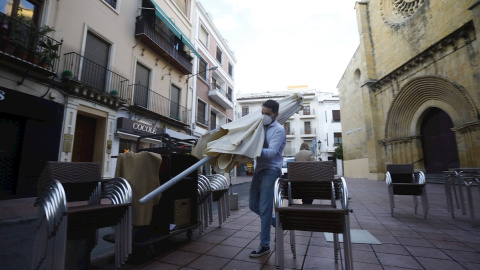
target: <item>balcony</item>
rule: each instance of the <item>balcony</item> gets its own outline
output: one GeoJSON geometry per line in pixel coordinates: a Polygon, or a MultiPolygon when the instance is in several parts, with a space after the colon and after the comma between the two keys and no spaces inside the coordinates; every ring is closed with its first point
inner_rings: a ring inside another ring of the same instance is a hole
{"type": "Polygon", "coordinates": [[[293,138],[295,137],[295,133],[294,129],[289,129],[291,130],[286,130],[286,137],[289,138],[293,138]]]}
{"type": "Polygon", "coordinates": [[[160,116],[162,116],[173,121],[188,125],[190,124],[190,115],[191,110],[189,110],[185,107],[151,90],[144,86],[139,84],[131,85],[133,97],[131,106],[135,107],[141,110],[146,110],[160,116]]]}
{"type": "Polygon", "coordinates": [[[300,136],[303,137],[312,137],[310,138],[316,137],[316,128],[312,128],[308,129],[303,128],[302,127],[300,136]]]}
{"type": "Polygon", "coordinates": [[[95,101],[104,103],[113,107],[118,107],[121,102],[126,102],[129,98],[129,92],[128,90],[129,80],[122,76],[76,53],[73,52],[65,54],[64,69],[62,73],[62,79],[67,83],[67,89],[77,95],[82,96],[95,101]]]}
{"type": "Polygon", "coordinates": [[[177,69],[184,74],[192,74],[192,62],[191,64],[192,57],[188,55],[185,51],[175,49],[178,45],[179,42],[176,42],[174,38],[163,32],[158,32],[153,29],[150,24],[146,19],[142,17],[138,17],[135,28],[135,37],[136,37],[177,69]]]}
{"type": "Polygon", "coordinates": [[[226,109],[233,109],[233,104],[231,100],[231,97],[228,96],[225,90],[220,87],[221,86],[212,83],[210,89],[208,93],[209,98],[210,98],[226,109]]]}
{"type": "Polygon", "coordinates": [[[18,72],[28,74],[32,76],[37,76],[47,77],[55,75],[57,73],[61,48],[62,43],[51,38],[45,35],[55,30],[47,26],[39,27],[29,24],[24,21],[10,17],[0,12],[0,22],[2,22],[0,30],[0,62],[2,66],[6,66],[10,70],[14,70],[18,72]]]}
{"type": "Polygon", "coordinates": [[[299,111],[299,115],[301,119],[311,119],[316,117],[315,113],[315,109],[310,109],[308,110],[303,110],[299,111]]]}

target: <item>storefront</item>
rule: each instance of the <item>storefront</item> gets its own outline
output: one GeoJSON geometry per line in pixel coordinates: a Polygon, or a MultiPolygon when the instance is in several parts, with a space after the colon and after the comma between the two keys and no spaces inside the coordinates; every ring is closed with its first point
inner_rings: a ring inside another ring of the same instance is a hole
{"type": "Polygon", "coordinates": [[[25,197],[35,197],[37,194],[37,182],[46,161],[57,161],[59,152],[61,132],[63,119],[64,105],[34,96],[5,88],[0,87],[0,131],[2,135],[2,140],[0,140],[0,200],[13,199],[25,197]]]}
{"type": "MultiPolygon", "coordinates": [[[[138,137],[146,135],[163,134],[168,134],[172,138],[181,140],[196,139],[196,138],[187,134],[179,132],[166,128],[160,128],[154,125],[138,121],[136,121],[123,117],[117,118],[117,124],[116,135],[119,139],[118,153],[122,153],[131,151],[136,152],[136,145],[138,137]]],[[[139,147],[141,148],[158,147],[162,146],[161,141],[151,138],[153,139],[144,139],[140,142],[139,147]]]]}

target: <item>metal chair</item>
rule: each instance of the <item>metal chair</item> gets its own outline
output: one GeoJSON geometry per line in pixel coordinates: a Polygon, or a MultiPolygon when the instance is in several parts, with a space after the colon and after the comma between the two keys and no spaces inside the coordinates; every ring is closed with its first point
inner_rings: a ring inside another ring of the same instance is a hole
{"type": "Polygon", "coordinates": [[[457,209],[461,209],[463,215],[467,214],[463,191],[463,186],[465,186],[467,194],[467,201],[471,220],[472,228],[477,226],[475,218],[474,204],[472,194],[472,185],[477,182],[480,193],[480,168],[458,168],[448,171],[444,171],[445,188],[447,203],[448,210],[451,214],[452,218],[455,218],[453,203],[452,193],[454,194],[457,207],[457,209]]]}
{"type": "Polygon", "coordinates": [[[115,267],[120,268],[132,250],[132,211],[131,207],[132,197],[132,191],[128,181],[122,178],[100,179],[100,164],[88,162],[58,162],[48,161],[39,180],[40,191],[35,205],[39,207],[39,225],[37,229],[35,248],[34,269],[44,268],[44,261],[54,268],[46,267],[48,269],[63,269],[73,254],[66,253],[67,240],[85,239],[89,246],[86,247],[88,255],[96,243],[96,229],[115,225],[116,236],[115,255],[115,267]],[[51,243],[55,248],[55,253],[44,252],[45,243],[51,243]],[[86,200],[86,204],[71,206],[67,206],[67,202],[78,202],[86,200]],[[45,233],[43,222],[50,223],[48,233],[45,233]],[[104,203],[104,199],[110,200],[110,204],[104,203]],[[49,257],[56,256],[54,260],[49,257]]]}
{"type": "Polygon", "coordinates": [[[427,194],[426,187],[425,176],[423,172],[414,172],[413,165],[411,164],[387,164],[386,183],[388,187],[389,197],[390,197],[391,213],[392,217],[394,214],[395,203],[394,200],[394,195],[412,195],[414,199],[414,204],[415,214],[417,214],[418,203],[417,196],[421,196],[423,209],[424,218],[426,218],[428,213],[429,207],[427,194]]]}
{"type": "Polygon", "coordinates": [[[322,232],[329,232],[334,234],[334,252],[335,262],[337,262],[340,245],[338,239],[338,234],[343,234],[345,266],[346,269],[353,269],[350,230],[349,223],[348,192],[345,180],[343,178],[336,180],[334,178],[333,162],[329,161],[323,162],[290,162],[288,165],[288,179],[280,178],[276,180],[274,195],[274,201],[276,221],[276,260],[277,268],[283,269],[284,265],[284,245],[283,241],[284,237],[284,230],[290,230],[290,243],[294,259],[296,256],[294,230],[322,232]],[[324,200],[326,203],[322,204],[317,202],[313,204],[295,204],[295,200],[307,198],[324,200]],[[337,208],[337,199],[340,200],[340,204],[337,208]]]}
{"type": "Polygon", "coordinates": [[[210,185],[212,189],[212,196],[213,202],[217,202],[218,215],[219,219],[219,228],[222,224],[226,220],[229,215],[230,217],[230,211],[228,195],[229,183],[227,179],[222,175],[216,174],[214,175],[210,175],[206,176],[210,182],[210,185]]]}

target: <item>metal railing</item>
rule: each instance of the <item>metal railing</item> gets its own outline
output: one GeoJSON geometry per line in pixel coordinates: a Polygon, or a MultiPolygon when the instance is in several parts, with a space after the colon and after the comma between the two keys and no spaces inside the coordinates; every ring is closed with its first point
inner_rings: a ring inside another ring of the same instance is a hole
{"type": "Polygon", "coordinates": [[[10,17],[5,14],[0,12],[0,20],[1,24],[0,35],[0,48],[4,53],[30,62],[51,72],[56,73],[58,69],[61,47],[62,43],[46,36],[46,33],[53,32],[53,28],[47,26],[37,27],[25,21],[10,17]]]}
{"type": "Polygon", "coordinates": [[[316,133],[316,128],[304,129],[306,128],[301,128],[301,134],[304,135],[311,135],[309,134],[315,135],[316,133]]]}
{"type": "Polygon", "coordinates": [[[290,135],[295,135],[294,129],[292,127],[290,130],[286,130],[286,134],[287,136],[290,135]]]}
{"type": "Polygon", "coordinates": [[[223,88],[222,89],[220,85],[213,83],[209,84],[211,85],[210,90],[214,90],[218,91],[230,101],[233,102],[232,99],[231,95],[229,95],[223,88]]]}
{"type": "Polygon", "coordinates": [[[150,22],[142,17],[138,17],[135,28],[135,35],[144,35],[150,39],[154,43],[145,43],[150,47],[158,53],[158,49],[162,50],[179,63],[187,70],[191,73],[192,71],[192,67],[191,58],[185,51],[177,49],[179,44],[176,44],[175,39],[174,39],[162,31],[155,31],[152,27],[150,22]]]}
{"type": "Polygon", "coordinates": [[[132,93],[133,94],[132,105],[142,107],[162,116],[170,118],[181,122],[186,124],[190,124],[190,110],[183,106],[171,100],[140,84],[131,85],[132,93]]]}
{"type": "Polygon", "coordinates": [[[76,53],[73,52],[65,54],[64,71],[69,70],[73,75],[72,79],[77,81],[83,85],[88,87],[98,92],[114,95],[118,95],[119,98],[125,101],[129,98],[128,88],[129,84],[129,80],[122,76],[76,53]]]}
{"type": "Polygon", "coordinates": [[[315,116],[315,109],[313,108],[308,109],[310,110],[301,110],[300,113],[301,116],[315,116]]]}

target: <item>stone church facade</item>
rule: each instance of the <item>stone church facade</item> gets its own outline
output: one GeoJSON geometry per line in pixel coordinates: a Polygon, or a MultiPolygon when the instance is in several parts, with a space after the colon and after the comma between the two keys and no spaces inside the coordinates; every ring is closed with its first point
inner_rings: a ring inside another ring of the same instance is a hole
{"type": "Polygon", "coordinates": [[[383,180],[385,176],[386,164],[411,163],[417,169],[432,175],[440,175],[443,170],[461,167],[480,167],[480,123],[479,119],[480,97],[480,0],[370,0],[355,3],[360,43],[338,85],[341,109],[345,176],[350,177],[383,180]]]}

